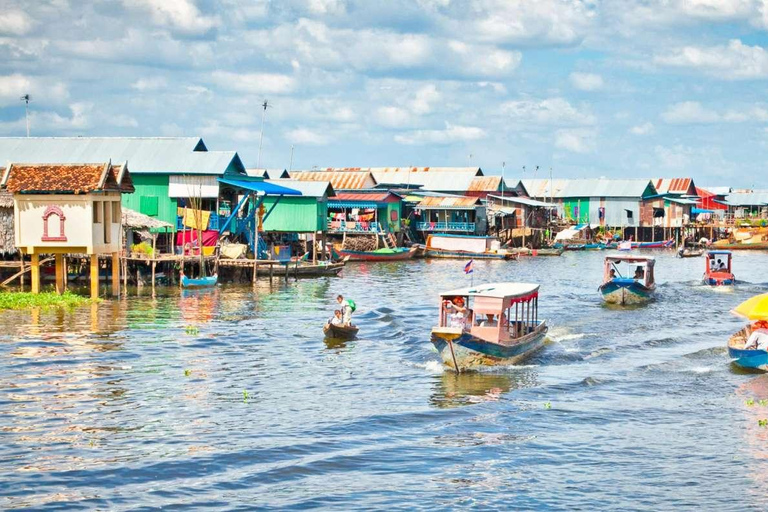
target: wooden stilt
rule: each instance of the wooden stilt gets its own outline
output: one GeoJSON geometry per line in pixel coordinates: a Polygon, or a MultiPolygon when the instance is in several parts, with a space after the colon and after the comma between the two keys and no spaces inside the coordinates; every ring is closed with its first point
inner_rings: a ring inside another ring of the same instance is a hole
{"type": "MultiPolygon", "coordinates": [[[[258,260],[254,259],[252,277],[252,283],[255,287],[256,284],[257,278],[257,266],[258,260]]],[[[270,267],[270,272],[271,270],[271,265],[270,267]]]]}
{"type": "Polygon", "coordinates": [[[112,253],[112,269],[112,295],[115,297],[119,297],[120,293],[120,262],[119,253],[115,252],[116,253],[112,253]]]}
{"type": "Polygon", "coordinates": [[[63,254],[55,254],[55,287],[56,293],[60,294],[64,294],[64,283],[63,272],[64,274],[63,265],[63,254]]]}
{"type": "Polygon", "coordinates": [[[99,262],[97,253],[90,256],[90,262],[91,298],[96,300],[99,296],[99,262]]]}
{"type": "Polygon", "coordinates": [[[31,254],[31,292],[34,294],[38,294],[40,291],[40,277],[39,254],[31,254]]]}
{"type": "Polygon", "coordinates": [[[274,266],[271,262],[269,265],[269,274],[270,284],[272,283],[274,270],[274,266]]]}
{"type": "Polygon", "coordinates": [[[21,290],[23,291],[25,283],[25,268],[24,255],[22,252],[20,259],[20,273],[21,271],[20,280],[21,290]]]}
{"type": "Polygon", "coordinates": [[[123,288],[126,292],[127,294],[128,274],[128,260],[126,256],[123,261],[123,288]]]}
{"type": "Polygon", "coordinates": [[[65,256],[63,256],[63,278],[64,290],[66,290],[68,286],[68,258],[65,256]]]}
{"type": "Polygon", "coordinates": [[[153,260],[151,264],[151,269],[152,287],[152,291],[154,295],[156,283],[155,285],[156,273],[156,262],[153,258],[153,260]]]}

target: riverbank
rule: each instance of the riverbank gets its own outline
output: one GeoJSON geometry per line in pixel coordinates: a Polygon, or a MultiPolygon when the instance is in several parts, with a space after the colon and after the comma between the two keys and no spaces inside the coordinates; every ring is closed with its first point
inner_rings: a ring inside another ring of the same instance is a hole
{"type": "Polygon", "coordinates": [[[26,292],[0,292],[0,310],[19,310],[35,308],[45,308],[62,307],[71,308],[91,303],[91,299],[67,291],[61,295],[54,292],[47,292],[38,294],[34,294],[26,292]]]}

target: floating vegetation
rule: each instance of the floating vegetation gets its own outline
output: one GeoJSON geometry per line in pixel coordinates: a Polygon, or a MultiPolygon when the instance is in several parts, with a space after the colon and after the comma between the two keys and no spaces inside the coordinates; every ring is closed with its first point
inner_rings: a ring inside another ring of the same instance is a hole
{"type": "Polygon", "coordinates": [[[753,399],[749,399],[747,400],[746,400],[745,404],[750,407],[755,405],[755,401],[753,399]]]}
{"type": "Polygon", "coordinates": [[[758,425],[761,427],[768,427],[768,419],[759,419],[758,421],[758,425]]]}
{"type": "Polygon", "coordinates": [[[56,307],[63,307],[70,308],[92,303],[91,299],[67,291],[62,294],[50,292],[35,294],[24,292],[0,292],[0,310],[20,310],[34,308],[41,308],[46,309],[56,307]]]}
{"type": "Polygon", "coordinates": [[[189,369],[185,369],[184,371],[184,375],[187,377],[191,376],[192,371],[189,369]]]}
{"type": "Polygon", "coordinates": [[[551,409],[551,401],[550,403],[549,401],[545,403],[544,406],[545,409],[551,409]]]}
{"type": "Polygon", "coordinates": [[[186,325],[185,330],[186,334],[191,335],[195,335],[199,334],[200,331],[198,327],[191,325],[186,325]]]}
{"type": "Polygon", "coordinates": [[[758,404],[761,406],[768,406],[768,399],[762,399],[758,401],[758,404]]]}
{"type": "Polygon", "coordinates": [[[245,390],[243,390],[243,401],[244,403],[247,402],[248,396],[248,392],[245,390]]]}

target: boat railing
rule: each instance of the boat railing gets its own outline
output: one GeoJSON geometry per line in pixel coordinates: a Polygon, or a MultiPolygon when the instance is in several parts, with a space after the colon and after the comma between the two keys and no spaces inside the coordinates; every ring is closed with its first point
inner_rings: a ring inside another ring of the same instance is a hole
{"type": "Polygon", "coordinates": [[[470,232],[474,233],[476,225],[475,223],[461,222],[419,222],[415,224],[418,231],[443,231],[466,232],[470,232]]]}

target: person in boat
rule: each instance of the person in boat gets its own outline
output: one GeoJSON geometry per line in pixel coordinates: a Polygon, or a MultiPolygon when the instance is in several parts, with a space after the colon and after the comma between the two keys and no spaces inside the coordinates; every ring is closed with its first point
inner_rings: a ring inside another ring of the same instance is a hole
{"type": "Polygon", "coordinates": [[[642,266],[638,266],[635,271],[633,278],[633,279],[638,280],[643,280],[644,278],[644,271],[642,266]]]}
{"type": "Polygon", "coordinates": [[[609,272],[609,280],[612,280],[616,278],[617,277],[616,270],[613,268],[611,268],[609,272]]]}
{"type": "Polygon", "coordinates": [[[745,350],[755,349],[760,350],[768,350],[768,321],[762,320],[758,320],[752,327],[752,331],[744,346],[745,350]]]}
{"type": "Polygon", "coordinates": [[[725,263],[720,259],[718,259],[717,262],[717,270],[725,270],[726,268],[725,263]]]}
{"type": "Polygon", "coordinates": [[[353,308],[350,300],[345,300],[342,294],[337,295],[337,302],[341,308],[342,317],[343,321],[342,326],[351,326],[351,319],[353,308]]]}
{"type": "Polygon", "coordinates": [[[447,300],[444,302],[444,306],[447,310],[452,311],[449,318],[451,327],[458,327],[463,329],[465,327],[468,310],[464,306],[464,299],[461,297],[456,297],[452,300],[447,300]]]}
{"type": "Polygon", "coordinates": [[[336,326],[342,326],[344,321],[343,322],[343,318],[341,310],[335,310],[334,313],[334,317],[333,317],[329,320],[329,324],[336,326]]]}

